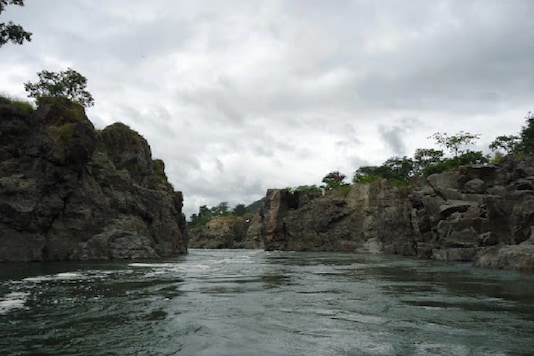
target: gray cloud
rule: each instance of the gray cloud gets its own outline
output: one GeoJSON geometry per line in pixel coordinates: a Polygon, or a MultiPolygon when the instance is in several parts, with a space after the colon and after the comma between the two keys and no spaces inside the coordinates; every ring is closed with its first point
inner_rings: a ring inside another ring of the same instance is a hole
{"type": "Polygon", "coordinates": [[[87,112],[98,128],[121,120],[148,138],[155,156],[165,160],[170,181],[185,194],[186,215],[198,210],[200,204],[214,205],[222,201],[247,203],[260,198],[267,188],[318,183],[330,170],[339,170],[350,176],[360,165],[379,164],[392,155],[411,155],[416,147],[429,147],[433,143],[425,138],[437,131],[455,132],[463,130],[482,134],[480,145],[489,143],[496,135],[519,132],[526,112],[532,109],[534,61],[533,23],[534,1],[458,0],[429,1],[425,0],[331,1],[299,0],[201,2],[188,0],[178,2],[122,0],[95,3],[88,0],[27,1],[25,8],[11,7],[1,16],[22,24],[34,34],[33,41],[23,46],[6,45],[0,49],[0,91],[24,97],[23,82],[36,79],[35,73],[43,69],[64,70],[68,65],[85,75],[97,105],[87,112]]]}

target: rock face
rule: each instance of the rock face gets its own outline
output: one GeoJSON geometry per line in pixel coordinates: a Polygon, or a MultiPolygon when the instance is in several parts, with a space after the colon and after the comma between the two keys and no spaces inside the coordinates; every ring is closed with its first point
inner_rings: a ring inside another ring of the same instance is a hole
{"type": "Polygon", "coordinates": [[[228,216],[221,216],[212,218],[205,226],[189,229],[188,233],[189,239],[189,247],[194,248],[219,249],[237,249],[241,248],[250,249],[263,249],[263,243],[260,233],[260,229],[261,217],[257,215],[250,219],[242,217],[228,216]]]}
{"type": "Polygon", "coordinates": [[[342,192],[335,192],[326,196],[318,197],[303,191],[290,192],[285,190],[268,190],[262,212],[262,232],[267,250],[328,251],[357,252],[373,252],[386,251],[391,253],[414,254],[410,238],[411,234],[410,215],[411,209],[407,190],[391,186],[384,180],[372,184],[356,185],[344,197],[342,192]],[[396,236],[404,236],[398,241],[394,241],[396,236]]]}
{"type": "Polygon", "coordinates": [[[304,192],[290,192],[283,190],[268,190],[262,210],[261,231],[266,250],[332,251],[389,253],[452,261],[472,261],[478,266],[534,271],[534,155],[520,159],[511,157],[504,158],[499,164],[461,167],[457,170],[430,176],[427,180],[404,188],[393,186],[384,180],[368,184],[354,185],[346,195],[338,192],[319,197],[311,196],[304,192]]]}
{"type": "Polygon", "coordinates": [[[186,252],[185,220],[182,215],[182,195],[167,182],[162,161],[152,160],[150,148],[146,140],[123,124],[116,123],[97,133],[82,107],[65,99],[48,99],[33,113],[25,113],[10,105],[0,103],[0,261],[86,260],[90,259],[139,258],[167,256],[186,252]]]}

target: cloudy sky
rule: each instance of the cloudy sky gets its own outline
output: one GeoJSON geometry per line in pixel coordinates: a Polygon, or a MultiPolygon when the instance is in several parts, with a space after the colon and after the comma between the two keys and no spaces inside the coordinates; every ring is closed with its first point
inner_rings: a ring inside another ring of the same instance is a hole
{"type": "Polygon", "coordinates": [[[154,157],[164,159],[169,180],[185,195],[184,211],[188,217],[202,205],[249,203],[263,197],[267,188],[318,184],[329,171],[339,170],[350,177],[360,165],[379,164],[393,156],[412,156],[416,148],[436,146],[427,137],[438,131],[453,134],[461,130],[481,134],[477,148],[485,150],[495,136],[519,132],[527,112],[534,109],[534,1],[530,0],[227,0],[106,0],[25,0],[25,7],[9,6],[0,16],[0,23],[12,20],[33,33],[32,42],[20,46],[8,44],[0,48],[0,92],[24,98],[23,82],[37,80],[36,73],[44,69],[58,71],[73,68],[88,78],[88,89],[95,97],[95,105],[86,111],[98,129],[121,120],[149,140],[154,157]]]}

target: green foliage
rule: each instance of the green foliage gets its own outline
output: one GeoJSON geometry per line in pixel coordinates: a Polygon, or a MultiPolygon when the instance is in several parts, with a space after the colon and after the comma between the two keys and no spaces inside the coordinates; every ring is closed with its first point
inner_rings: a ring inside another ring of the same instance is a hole
{"type": "Polygon", "coordinates": [[[53,139],[57,141],[61,141],[65,146],[70,147],[72,144],[74,129],[74,127],[77,125],[73,123],[66,123],[60,126],[53,126],[49,127],[50,133],[53,139]]]}
{"type": "MultiPolygon", "coordinates": [[[[378,180],[382,179],[384,178],[377,174],[372,174],[366,175],[359,172],[360,169],[355,172],[353,179],[353,183],[360,184],[367,184],[372,183],[378,180]]],[[[370,168],[368,167],[363,167],[366,168],[370,168]]]]}
{"type": "Polygon", "coordinates": [[[98,149],[98,144],[97,147],[93,153],[93,154],[89,163],[92,168],[99,170],[101,170],[109,168],[112,164],[110,160],[105,151],[98,149]]]}
{"type": "Polygon", "coordinates": [[[249,212],[247,208],[244,204],[237,204],[232,211],[232,213],[236,216],[242,216],[249,212]]]}
{"type": "Polygon", "coordinates": [[[345,184],[344,180],[346,179],[346,176],[338,171],[334,171],[329,173],[322,179],[322,183],[325,183],[325,186],[324,186],[326,190],[331,190],[345,184]]]}
{"type": "Polygon", "coordinates": [[[29,97],[36,98],[38,105],[41,99],[47,97],[65,97],[80,104],[85,107],[88,107],[94,105],[94,100],[91,94],[86,90],[87,80],[84,76],[69,67],[66,71],[57,73],[45,70],[38,73],[39,81],[36,83],[27,82],[24,85],[29,97]]]}
{"type": "Polygon", "coordinates": [[[227,215],[231,212],[229,212],[229,207],[227,202],[221,202],[216,206],[211,208],[211,215],[214,216],[222,216],[227,215]]]}
{"type": "Polygon", "coordinates": [[[199,213],[197,214],[192,214],[190,218],[190,223],[189,221],[188,226],[192,228],[204,226],[205,225],[211,220],[212,216],[210,209],[205,205],[199,207],[199,213]]]}
{"type": "Polygon", "coordinates": [[[381,178],[387,179],[391,181],[407,182],[414,174],[414,161],[407,157],[392,157],[384,162],[381,166],[368,166],[360,167],[355,173],[353,177],[353,183],[371,183],[381,178]]]}
{"type": "MultiPolygon", "coordinates": [[[[248,207],[243,204],[238,204],[230,211],[229,207],[227,202],[222,202],[217,205],[211,208],[205,205],[200,206],[198,214],[192,214],[188,223],[188,227],[192,228],[196,228],[201,227],[207,224],[213,217],[226,216],[230,217],[232,216],[236,216],[249,219],[253,217],[253,211],[248,207]]],[[[253,203],[251,206],[255,204],[253,203]]]]}
{"type": "Polygon", "coordinates": [[[418,148],[420,149],[416,149],[413,160],[414,170],[416,174],[421,172],[428,167],[434,164],[438,163],[443,159],[444,153],[442,150],[428,149],[422,148],[424,149],[418,148]]]}
{"type": "Polygon", "coordinates": [[[345,184],[336,188],[335,190],[340,192],[340,194],[344,197],[346,197],[349,193],[351,191],[352,187],[350,184],[345,184]]]}
{"type": "Polygon", "coordinates": [[[322,190],[321,188],[316,186],[317,185],[303,185],[296,188],[295,187],[295,191],[302,191],[307,193],[311,195],[319,196],[322,195],[322,190]]]}
{"type": "Polygon", "coordinates": [[[153,162],[153,174],[161,180],[165,182],[167,182],[167,177],[165,173],[165,166],[164,162],[160,159],[155,159],[151,162],[153,162]]]}
{"type": "Polygon", "coordinates": [[[387,160],[380,166],[367,166],[361,167],[354,173],[353,182],[359,184],[365,184],[374,182],[380,179],[387,179],[391,184],[399,186],[407,186],[413,177],[420,176],[428,176],[432,174],[454,169],[462,165],[487,163],[488,160],[481,151],[462,151],[460,155],[450,158],[443,158],[443,151],[431,149],[417,149],[413,159],[406,157],[393,157],[387,160]]]}
{"type": "Polygon", "coordinates": [[[450,136],[446,133],[437,132],[428,138],[433,138],[437,144],[449,150],[451,154],[455,157],[464,153],[465,151],[461,149],[463,145],[464,146],[473,144],[476,140],[480,138],[480,134],[473,134],[463,131],[459,131],[456,135],[450,136]]]}
{"type": "Polygon", "coordinates": [[[519,136],[515,135],[510,135],[506,136],[498,136],[488,147],[495,153],[504,151],[505,154],[512,154],[518,150],[521,142],[519,136]]]}
{"type": "Polygon", "coordinates": [[[523,153],[534,153],[534,114],[530,111],[525,118],[526,120],[526,126],[522,127],[520,135],[520,142],[516,150],[523,153]]]}
{"type": "Polygon", "coordinates": [[[370,183],[376,181],[377,179],[384,178],[384,176],[389,174],[385,168],[381,166],[364,166],[357,169],[353,177],[353,183],[370,183]]]}
{"type": "Polygon", "coordinates": [[[491,163],[499,163],[501,161],[504,156],[502,152],[496,151],[494,155],[489,161],[491,163]]]}
{"type": "Polygon", "coordinates": [[[0,95],[0,104],[4,104],[9,105],[26,114],[30,114],[34,112],[34,108],[32,104],[29,102],[25,100],[21,100],[14,98],[12,98],[8,96],[0,95]]]}
{"type": "MultiPolygon", "coordinates": [[[[10,21],[6,24],[5,22],[0,23],[0,47],[11,41],[12,43],[17,44],[23,44],[24,41],[31,41],[31,37],[32,33],[25,31],[23,27],[10,21]]],[[[24,6],[24,0],[0,0],[0,14],[5,10],[6,5],[11,5],[24,6]]]]}
{"type": "Polygon", "coordinates": [[[414,165],[413,160],[405,156],[401,158],[399,157],[393,157],[385,161],[383,165],[386,169],[386,170],[390,172],[390,176],[385,178],[393,179],[401,181],[406,181],[413,175],[414,165]]]}
{"type": "Polygon", "coordinates": [[[462,155],[455,157],[450,158],[446,158],[439,162],[431,165],[426,168],[422,171],[422,175],[426,177],[432,174],[439,173],[449,170],[455,169],[463,165],[480,164],[487,163],[488,159],[483,155],[483,152],[479,151],[465,151],[462,155]]]}

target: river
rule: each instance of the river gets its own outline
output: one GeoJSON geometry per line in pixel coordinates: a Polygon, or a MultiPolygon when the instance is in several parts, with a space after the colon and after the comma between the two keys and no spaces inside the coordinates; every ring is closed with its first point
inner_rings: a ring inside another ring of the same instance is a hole
{"type": "Polygon", "coordinates": [[[534,275],[507,271],[476,269],[467,264],[420,260],[395,256],[330,253],[270,252],[255,250],[190,250],[188,255],[157,261],[74,262],[0,264],[0,348],[2,355],[353,355],[528,355],[534,353],[534,275]]]}

